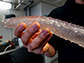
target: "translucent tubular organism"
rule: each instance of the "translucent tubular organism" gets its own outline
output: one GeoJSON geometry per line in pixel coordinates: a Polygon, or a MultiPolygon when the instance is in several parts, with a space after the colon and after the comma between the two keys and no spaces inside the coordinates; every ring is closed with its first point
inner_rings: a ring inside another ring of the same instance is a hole
{"type": "Polygon", "coordinates": [[[66,40],[68,40],[77,44],[80,46],[82,46],[84,49],[84,27],[70,23],[57,19],[51,18],[51,17],[37,16],[26,16],[22,17],[17,17],[9,19],[4,20],[2,21],[2,25],[5,27],[12,28],[16,28],[17,25],[22,22],[26,23],[27,25],[28,26],[34,22],[36,21],[40,23],[41,27],[41,29],[45,28],[45,27],[50,29],[52,32],[54,34],[66,40]]]}

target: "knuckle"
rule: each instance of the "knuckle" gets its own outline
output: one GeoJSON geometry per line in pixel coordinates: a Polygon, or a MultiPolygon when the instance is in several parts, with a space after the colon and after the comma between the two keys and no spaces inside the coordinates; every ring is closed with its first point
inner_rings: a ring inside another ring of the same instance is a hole
{"type": "Polygon", "coordinates": [[[31,50],[35,49],[35,47],[30,44],[29,47],[30,45],[31,50]]]}
{"type": "Polygon", "coordinates": [[[25,43],[25,39],[21,37],[21,41],[24,43],[25,43]]]}
{"type": "Polygon", "coordinates": [[[32,52],[29,48],[28,51],[28,52],[32,52]]]}
{"type": "Polygon", "coordinates": [[[38,54],[40,53],[36,51],[33,53],[38,54]]]}
{"type": "Polygon", "coordinates": [[[28,48],[29,51],[33,51],[35,49],[30,45],[32,44],[28,44],[27,48],[28,48]]]}
{"type": "Polygon", "coordinates": [[[35,52],[34,50],[35,54],[41,54],[41,50],[35,50],[35,52]]]}
{"type": "Polygon", "coordinates": [[[36,43],[36,41],[32,43],[32,47],[35,48],[39,47],[38,46],[38,40],[36,43]]]}

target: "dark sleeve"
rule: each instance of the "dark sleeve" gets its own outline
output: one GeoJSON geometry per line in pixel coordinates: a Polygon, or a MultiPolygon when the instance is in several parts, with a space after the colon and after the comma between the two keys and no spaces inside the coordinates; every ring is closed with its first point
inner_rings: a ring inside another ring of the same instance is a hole
{"type": "Polygon", "coordinates": [[[58,19],[64,20],[64,16],[66,12],[65,8],[63,7],[65,6],[61,6],[61,7],[56,8],[49,13],[48,17],[50,17],[58,19]]]}
{"type": "MultiPolygon", "coordinates": [[[[49,44],[53,46],[55,49],[56,50],[58,50],[59,46],[58,48],[59,43],[58,45],[59,38],[55,35],[53,34],[52,38],[50,39],[49,44]]],[[[56,9],[52,10],[48,16],[48,17],[57,18],[58,16],[58,15],[55,10],[56,9]]]]}
{"type": "Polygon", "coordinates": [[[10,53],[11,58],[12,62],[10,63],[43,63],[44,59],[43,61],[43,56],[39,54],[37,54],[30,52],[27,51],[27,48],[23,47],[21,48],[20,48],[10,53]],[[37,60],[37,58],[38,58],[38,59],[37,60]],[[38,60],[39,60],[39,61],[38,62],[38,60]]]}
{"type": "MultiPolygon", "coordinates": [[[[66,46],[68,46],[66,45],[70,43],[61,38],[53,34],[52,38],[50,39],[49,44],[53,46],[55,49],[56,50],[58,50],[66,46]]],[[[52,10],[48,16],[49,17],[60,19],[62,19],[63,17],[62,16],[63,13],[59,11],[62,9],[57,8],[59,9],[56,9],[52,10]],[[61,18],[61,17],[62,17],[62,18],[61,18]]]]}
{"type": "Polygon", "coordinates": [[[52,10],[48,16],[49,17],[55,18],[59,18],[60,17],[58,13],[57,14],[57,9],[53,9],[55,10],[52,10]]]}

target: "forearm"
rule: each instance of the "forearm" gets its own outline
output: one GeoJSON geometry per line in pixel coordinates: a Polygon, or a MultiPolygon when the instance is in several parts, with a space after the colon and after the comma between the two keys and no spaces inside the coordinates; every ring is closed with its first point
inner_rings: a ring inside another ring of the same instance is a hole
{"type": "Polygon", "coordinates": [[[49,48],[47,52],[45,53],[44,54],[48,57],[53,57],[56,53],[55,49],[53,48],[54,47],[49,44],[49,48]]]}

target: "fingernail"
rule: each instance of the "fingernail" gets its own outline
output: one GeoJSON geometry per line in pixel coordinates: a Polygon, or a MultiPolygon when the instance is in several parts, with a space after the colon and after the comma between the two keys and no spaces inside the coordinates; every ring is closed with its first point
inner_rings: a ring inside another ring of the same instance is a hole
{"type": "Polygon", "coordinates": [[[44,30],[43,33],[47,35],[50,33],[46,30],[44,30]]]}
{"type": "Polygon", "coordinates": [[[18,27],[21,29],[25,28],[24,27],[22,24],[18,27]]]}
{"type": "Polygon", "coordinates": [[[35,23],[33,26],[34,29],[38,29],[38,27],[35,23]]]}

